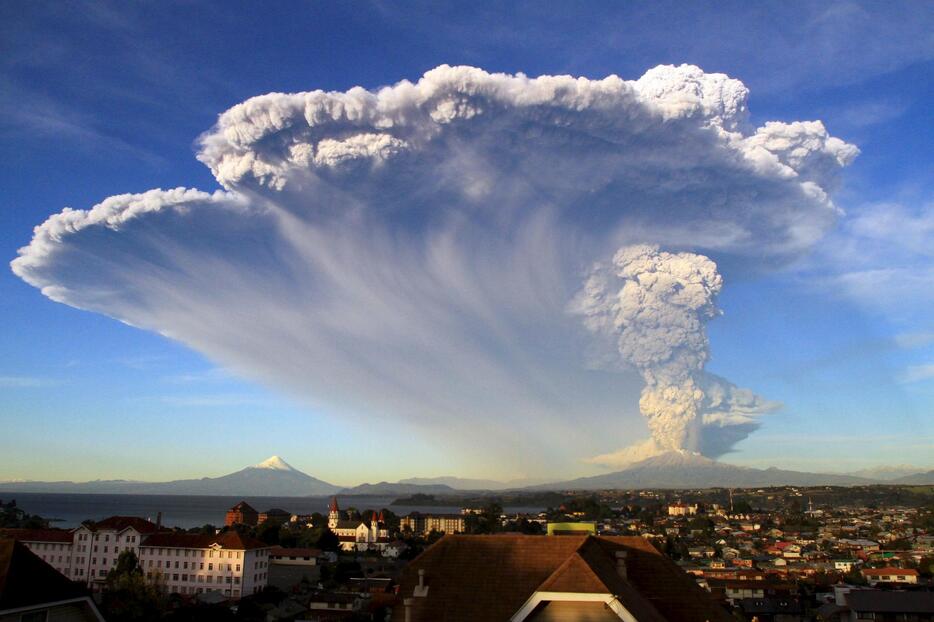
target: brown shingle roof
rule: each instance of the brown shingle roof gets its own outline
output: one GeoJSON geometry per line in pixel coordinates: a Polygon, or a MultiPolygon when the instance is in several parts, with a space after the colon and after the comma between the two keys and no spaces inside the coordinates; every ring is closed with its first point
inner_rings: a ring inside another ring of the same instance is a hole
{"type": "Polygon", "coordinates": [[[131,516],[112,516],[92,524],[92,530],[115,530],[119,532],[131,527],[141,534],[155,533],[159,529],[155,524],[143,518],[131,516]]]}
{"type": "Polygon", "coordinates": [[[24,544],[8,538],[0,538],[0,610],[17,608],[86,596],[86,590],[68,579],[34,554],[24,544]]]}
{"type": "MultiPolygon", "coordinates": [[[[730,620],[693,580],[642,538],[624,537],[563,536],[559,537],[513,535],[481,536],[447,535],[427,549],[406,568],[401,581],[400,597],[410,597],[418,580],[418,569],[425,569],[425,580],[429,588],[427,597],[415,598],[412,612],[414,621],[451,622],[474,620],[507,621],[537,591],[558,591],[612,594],[641,621],[665,620],[695,622],[730,620]],[[616,570],[616,551],[627,551],[627,578],[623,579],[616,570]]],[[[394,620],[404,619],[404,607],[394,609],[394,620]]]]}
{"type": "Polygon", "coordinates": [[[215,544],[224,549],[239,550],[250,550],[270,547],[266,543],[254,538],[244,535],[232,530],[217,535],[211,534],[165,533],[159,533],[147,536],[140,544],[144,547],[192,548],[208,548],[215,544]]]}

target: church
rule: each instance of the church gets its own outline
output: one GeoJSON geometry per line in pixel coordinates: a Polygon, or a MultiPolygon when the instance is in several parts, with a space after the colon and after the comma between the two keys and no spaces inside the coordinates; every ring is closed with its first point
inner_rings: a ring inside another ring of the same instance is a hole
{"type": "Polygon", "coordinates": [[[383,551],[390,542],[388,529],[385,524],[382,511],[378,516],[374,513],[368,526],[363,520],[350,520],[342,519],[336,496],[332,497],[329,508],[328,521],[328,527],[339,539],[341,550],[350,552],[355,551],[361,552],[369,550],[383,551]]]}

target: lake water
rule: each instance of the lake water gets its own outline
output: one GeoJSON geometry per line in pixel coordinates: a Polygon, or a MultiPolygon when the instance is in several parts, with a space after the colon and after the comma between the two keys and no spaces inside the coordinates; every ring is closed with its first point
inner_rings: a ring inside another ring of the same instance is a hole
{"type": "MultiPolygon", "coordinates": [[[[272,508],[279,508],[295,514],[327,513],[330,497],[242,497],[220,496],[155,495],[103,494],[82,494],[7,492],[0,490],[0,500],[7,501],[15,499],[19,508],[29,513],[55,520],[53,527],[74,527],[87,519],[98,520],[115,515],[139,516],[155,521],[158,513],[162,511],[162,522],[165,526],[187,528],[208,524],[223,526],[227,510],[243,499],[259,512],[272,508]]],[[[404,515],[414,511],[426,513],[460,513],[461,506],[391,506],[394,497],[366,497],[338,496],[342,509],[353,507],[361,511],[389,508],[397,515],[404,515]]],[[[506,512],[536,512],[542,509],[538,507],[505,507],[506,512]]]]}

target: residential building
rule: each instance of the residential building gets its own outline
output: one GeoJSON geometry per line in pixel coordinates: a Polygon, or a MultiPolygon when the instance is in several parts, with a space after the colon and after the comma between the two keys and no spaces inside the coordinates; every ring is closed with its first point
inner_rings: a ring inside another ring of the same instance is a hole
{"type": "Polygon", "coordinates": [[[669,505],[667,509],[669,516],[692,516],[697,514],[698,508],[698,504],[687,504],[679,502],[669,505]]]}
{"type": "Polygon", "coordinates": [[[877,622],[898,621],[913,621],[918,622],[934,620],[934,592],[907,591],[859,590],[853,590],[846,594],[844,606],[835,608],[836,619],[847,622],[873,620],[877,622]]]}
{"type": "Polygon", "coordinates": [[[328,523],[329,529],[337,535],[342,551],[360,551],[375,550],[382,551],[390,542],[389,531],[385,524],[383,515],[374,513],[369,524],[361,520],[342,519],[336,496],[332,497],[329,508],[328,523]]]}
{"type": "Polygon", "coordinates": [[[399,594],[402,602],[392,610],[394,622],[417,622],[443,620],[449,622],[483,620],[488,622],[570,620],[648,622],[675,620],[686,622],[724,622],[731,619],[693,579],[641,537],[610,537],[585,535],[554,537],[514,535],[446,535],[407,566],[400,581],[399,594]]]}
{"type": "Polygon", "coordinates": [[[465,515],[451,514],[423,514],[414,512],[400,519],[400,529],[404,531],[408,529],[414,534],[419,534],[426,535],[433,531],[449,534],[462,533],[466,530],[466,524],[465,515]]]}
{"type": "Polygon", "coordinates": [[[6,536],[18,540],[38,557],[66,577],[73,578],[72,558],[74,533],[70,530],[62,529],[1,529],[0,536],[6,536]]]}
{"type": "Polygon", "coordinates": [[[318,564],[318,559],[322,554],[321,549],[309,548],[285,548],[280,546],[270,547],[269,554],[269,564],[288,565],[313,566],[318,564]]]}
{"type": "Polygon", "coordinates": [[[884,568],[869,568],[861,570],[861,573],[870,585],[874,585],[882,583],[917,584],[919,575],[918,570],[890,567],[884,568]]]}
{"type": "Polygon", "coordinates": [[[244,501],[241,501],[227,511],[225,519],[225,525],[230,526],[237,524],[241,524],[251,526],[257,525],[259,517],[257,511],[244,501]]]}
{"type": "Polygon", "coordinates": [[[261,524],[271,520],[280,523],[285,523],[290,522],[292,515],[291,513],[279,508],[273,508],[262,512],[258,515],[257,524],[261,524]]]}
{"type": "Polygon", "coordinates": [[[73,530],[44,529],[40,530],[7,529],[0,533],[16,539],[63,575],[98,591],[121,553],[128,550],[136,555],[141,568],[151,580],[157,580],[168,593],[194,594],[216,590],[231,598],[254,593],[264,587],[267,581],[269,545],[233,531],[206,535],[160,531],[158,525],[138,517],[114,516],[98,522],[85,524],[73,530]]]}
{"type": "Polygon", "coordinates": [[[158,531],[160,526],[142,518],[126,516],[113,516],[101,521],[83,524],[74,530],[50,529],[6,529],[3,533],[20,541],[44,561],[68,578],[96,588],[105,581],[108,572],[116,565],[120,553],[129,549],[139,556],[138,549],[142,538],[158,531]]]}
{"type": "Polygon", "coordinates": [[[165,586],[167,593],[196,594],[213,591],[219,591],[226,596],[234,599],[261,591],[267,584],[270,546],[263,542],[234,531],[229,531],[219,534],[160,533],[146,537],[141,545],[139,554],[140,564],[147,577],[165,586]]]}
{"type": "Polygon", "coordinates": [[[112,516],[101,521],[84,524],[73,531],[73,543],[72,568],[70,578],[84,582],[96,590],[104,582],[109,571],[116,566],[119,554],[124,551],[131,551],[139,558],[139,547],[143,537],[156,533],[160,530],[160,526],[145,519],[131,516],[112,516]]]}
{"type": "Polygon", "coordinates": [[[0,537],[0,622],[52,621],[59,622],[104,622],[86,588],[70,580],[30,550],[28,546],[12,538],[0,537]]]}

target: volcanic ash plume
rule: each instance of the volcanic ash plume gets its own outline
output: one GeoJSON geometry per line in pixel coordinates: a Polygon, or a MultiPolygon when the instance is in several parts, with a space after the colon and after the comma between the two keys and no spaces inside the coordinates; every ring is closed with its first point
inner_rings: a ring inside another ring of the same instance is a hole
{"type": "Polygon", "coordinates": [[[574,467],[612,424],[629,440],[629,424],[642,425],[635,408],[621,409],[621,400],[642,392],[641,409],[649,421],[653,439],[629,449],[628,458],[682,446],[715,458],[754,429],[761,399],[703,371],[708,349],[703,324],[717,313],[713,301],[722,284],[713,262],[702,255],[661,253],[649,246],[625,248],[610,266],[595,270],[575,304],[593,329],[608,337],[612,360],[641,373],[598,374],[580,364],[590,343],[567,306],[581,288],[580,267],[607,260],[621,245],[648,244],[710,255],[738,276],[760,273],[798,258],[834,226],[840,212],[831,200],[839,174],[859,150],[828,133],[820,121],[751,123],[745,85],[731,77],[684,65],[655,67],[637,79],[493,74],[478,68],[440,66],[419,77],[369,91],[357,86],[344,92],[318,90],[260,95],[232,107],[199,140],[198,156],[224,190],[162,189],[110,197],[87,209],[64,209],[35,228],[33,238],[12,262],[13,272],[53,300],[109,316],[178,341],[235,375],[308,403],[313,421],[348,435],[347,417],[368,419],[401,436],[395,426],[450,444],[469,462],[479,446],[506,471],[574,467]]]}
{"type": "Polygon", "coordinates": [[[704,256],[691,253],[668,253],[648,244],[619,248],[610,265],[596,265],[572,304],[572,312],[584,316],[585,326],[592,332],[615,340],[617,362],[636,369],[645,381],[640,400],[640,412],[646,417],[652,440],[593,461],[609,464],[631,462],[663,451],[686,450],[717,455],[727,449],[715,447],[711,437],[729,437],[735,443],[757,427],[754,417],[773,406],[754,395],[704,371],[709,354],[709,344],[705,329],[707,321],[720,313],[713,302],[723,284],[715,262],[704,256]]]}

